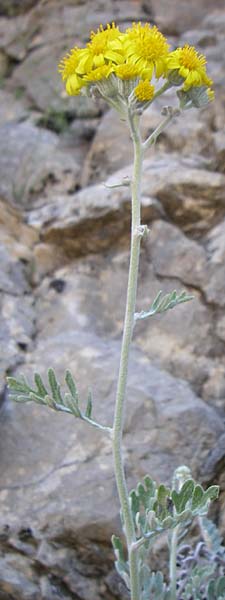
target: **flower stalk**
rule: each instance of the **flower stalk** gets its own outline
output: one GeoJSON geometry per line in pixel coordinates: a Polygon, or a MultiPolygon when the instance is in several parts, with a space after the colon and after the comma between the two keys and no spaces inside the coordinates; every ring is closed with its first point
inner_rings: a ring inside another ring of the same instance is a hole
{"type": "Polygon", "coordinates": [[[170,553],[170,600],[176,600],[176,592],[177,572],[177,568],[176,564],[177,558],[177,546],[178,540],[179,524],[172,532],[171,536],[170,553]]]}
{"type": "Polygon", "coordinates": [[[138,559],[138,553],[131,550],[132,543],[136,541],[135,529],[131,512],[122,456],[122,439],[126,400],[126,392],[129,356],[134,324],[134,318],[136,301],[140,246],[142,235],[139,230],[141,223],[141,180],[143,153],[142,143],[139,130],[139,123],[137,118],[130,111],[127,115],[134,147],[134,165],[132,182],[131,186],[132,192],[132,209],[130,261],[123,335],[120,362],[114,419],[113,430],[113,450],[115,474],[119,498],[120,500],[129,557],[130,566],[131,600],[139,600],[138,559]]]}

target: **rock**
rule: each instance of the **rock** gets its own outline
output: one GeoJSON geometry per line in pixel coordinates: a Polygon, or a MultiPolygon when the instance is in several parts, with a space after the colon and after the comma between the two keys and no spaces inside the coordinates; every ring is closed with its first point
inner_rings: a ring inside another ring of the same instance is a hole
{"type": "Polygon", "coordinates": [[[21,215],[13,208],[8,206],[4,202],[0,202],[0,233],[1,241],[0,245],[1,267],[0,302],[2,319],[0,325],[0,345],[1,349],[0,368],[0,390],[2,391],[4,387],[4,375],[6,370],[11,369],[15,365],[23,361],[26,350],[31,347],[35,328],[35,318],[33,298],[31,297],[30,276],[31,248],[35,244],[37,237],[35,231],[31,228],[21,223],[21,215]]]}
{"type": "Polygon", "coordinates": [[[27,205],[29,207],[31,201],[35,202],[38,196],[42,196],[41,203],[46,203],[45,197],[47,190],[54,194],[58,190],[62,189],[73,190],[78,184],[79,168],[74,161],[71,154],[61,150],[59,146],[58,136],[51,132],[36,127],[28,121],[16,124],[10,122],[0,128],[0,191],[2,196],[6,199],[16,204],[20,207],[27,205]]]}
{"type": "MultiPolygon", "coordinates": [[[[133,148],[128,127],[122,121],[112,108],[102,118],[85,160],[82,178],[82,186],[84,187],[104,179],[118,170],[130,164],[133,158],[133,148]]],[[[214,145],[212,147],[212,135],[210,135],[209,122],[212,118],[209,110],[203,111],[200,116],[198,111],[194,109],[187,112],[185,119],[181,117],[174,119],[173,123],[160,135],[154,150],[149,152],[157,158],[161,153],[170,151],[182,151],[182,157],[187,156],[194,153],[198,154],[203,153],[210,156],[210,148],[212,151],[212,159],[215,163],[214,145]]],[[[157,127],[162,118],[161,113],[163,106],[167,105],[176,106],[177,102],[175,91],[173,90],[168,92],[160,98],[148,109],[144,112],[142,120],[142,136],[145,140],[157,127]]]]}
{"type": "Polygon", "coordinates": [[[31,38],[33,33],[33,29],[32,22],[28,13],[25,15],[19,16],[14,19],[9,19],[4,17],[0,18],[0,47],[9,58],[18,61],[23,60],[28,52],[29,42],[31,38]]]}
{"type": "Polygon", "coordinates": [[[190,286],[197,287],[201,289],[207,280],[207,256],[202,246],[195,241],[187,238],[178,228],[169,223],[161,221],[157,221],[152,224],[148,245],[149,253],[149,257],[153,264],[154,273],[158,276],[176,278],[183,283],[190,286]]]}
{"type": "Polygon", "coordinates": [[[24,12],[31,8],[31,7],[35,5],[35,0],[2,0],[0,10],[0,15],[4,15],[10,17],[12,17],[16,15],[24,12]]]}
{"type": "MultiPolygon", "coordinates": [[[[159,158],[145,160],[143,174],[143,222],[149,223],[154,219],[166,214],[171,219],[189,235],[197,236],[209,230],[210,226],[218,222],[225,213],[225,195],[224,191],[225,177],[221,174],[210,172],[203,168],[206,163],[195,158],[189,159],[183,159],[174,153],[170,157],[163,155],[159,158]],[[162,204],[165,210],[163,214],[162,204]]],[[[34,226],[43,228],[42,237],[44,242],[57,244],[59,239],[63,242],[66,253],[71,252],[79,255],[88,252],[97,252],[99,245],[105,248],[120,237],[129,226],[130,220],[130,194],[129,187],[106,189],[100,184],[82,190],[73,195],[53,198],[52,194],[48,203],[37,209],[31,210],[27,221],[34,226]],[[91,236],[88,228],[91,221],[91,236]]],[[[106,181],[106,187],[122,181],[126,177],[132,177],[132,170],[130,166],[120,171],[106,181]]]]}
{"type": "MultiPolygon", "coordinates": [[[[130,229],[130,192],[128,187],[115,189],[108,189],[102,184],[92,186],[68,196],[63,195],[52,198],[40,208],[31,210],[27,218],[28,223],[34,227],[42,230],[41,237],[45,243],[59,245],[59,239],[66,255],[77,256],[90,252],[95,253],[110,246],[125,234],[130,229]]],[[[160,204],[153,198],[143,197],[143,216],[145,220],[149,221],[163,214],[160,204]]]]}
{"type": "Polygon", "coordinates": [[[213,0],[200,0],[197,5],[194,0],[189,1],[187,0],[182,0],[179,3],[175,0],[170,3],[170,11],[167,10],[168,6],[166,0],[152,0],[150,10],[147,1],[144,3],[143,7],[149,10],[150,21],[152,15],[160,27],[161,28],[168,33],[173,34],[178,34],[189,29],[193,26],[195,27],[202,22],[203,18],[213,11],[216,8],[223,9],[223,0],[216,0],[216,7],[213,0]]]}
{"type": "Polygon", "coordinates": [[[215,165],[217,169],[218,170],[223,173],[225,172],[225,140],[224,131],[219,131],[214,134],[214,139],[216,158],[215,165]]]}
{"type": "MultiPolygon", "coordinates": [[[[103,5],[100,0],[88,10],[85,2],[69,4],[63,7],[59,2],[40,6],[29,15],[29,25],[26,29],[31,32],[27,43],[27,48],[32,50],[23,63],[14,69],[12,80],[13,87],[22,86],[37,108],[43,111],[56,110],[71,113],[75,116],[89,117],[98,116],[102,109],[102,103],[98,104],[87,98],[69,98],[64,91],[64,87],[61,82],[61,78],[57,72],[57,66],[61,58],[75,45],[83,46],[91,30],[97,30],[101,21],[105,23],[117,20],[118,24],[122,21],[123,29],[134,20],[138,20],[145,17],[140,3],[136,3],[130,6],[130,2],[123,2],[123,10],[117,0],[112,6],[111,0],[107,0],[103,5]],[[57,45],[54,44],[57,38],[57,45]],[[33,75],[35,68],[35,78],[33,75]]],[[[5,43],[8,51],[9,40],[5,43]]]]}
{"type": "Polygon", "coordinates": [[[225,244],[224,240],[225,224],[225,220],[224,220],[210,231],[207,237],[207,247],[209,255],[209,265],[208,270],[209,276],[204,288],[208,302],[211,302],[223,307],[225,306],[225,244]]]}
{"type": "MultiPolygon", "coordinates": [[[[110,443],[108,439],[94,430],[90,430],[66,416],[53,414],[47,409],[32,405],[28,407],[12,404],[5,408],[5,417],[1,426],[1,497],[4,501],[1,522],[10,525],[12,537],[17,538],[21,529],[27,527],[39,533],[34,535],[37,546],[37,553],[32,553],[32,565],[35,570],[37,564],[44,561],[45,567],[57,575],[59,583],[65,582],[72,593],[82,592],[82,578],[74,579],[68,553],[64,553],[65,561],[56,554],[56,549],[65,545],[75,549],[70,555],[76,562],[76,548],[97,543],[109,538],[112,531],[118,531],[118,505],[115,499],[115,485],[113,477],[110,443]],[[48,542],[48,555],[40,555],[42,539],[48,542]],[[12,510],[17,505],[16,515],[12,510]]],[[[213,409],[208,407],[191,390],[188,384],[171,376],[147,363],[144,356],[133,348],[128,388],[129,403],[125,439],[126,454],[129,458],[128,478],[130,487],[141,476],[148,471],[155,477],[168,481],[174,467],[181,462],[189,463],[195,477],[201,465],[223,431],[221,421],[213,409]],[[135,441],[133,433],[137,422],[135,441]]],[[[51,294],[49,298],[55,322],[51,324],[52,334],[42,322],[36,352],[32,354],[32,367],[27,365],[26,371],[41,366],[43,354],[48,357],[49,364],[54,364],[60,379],[66,364],[77,374],[80,392],[89,384],[94,384],[95,413],[101,421],[109,423],[112,417],[115,388],[115,375],[118,365],[120,343],[114,342],[110,346],[95,335],[71,330],[71,314],[67,326],[65,313],[62,325],[58,323],[56,306],[62,296],[56,294],[56,305],[51,294]]],[[[104,574],[111,559],[111,553],[104,544],[104,574]]],[[[16,597],[17,589],[11,582],[11,597],[16,597]]],[[[93,589],[97,592],[98,588],[87,587],[87,595],[93,589]]],[[[84,553],[81,563],[88,561],[84,553]]],[[[92,555],[93,563],[98,558],[92,555]]],[[[0,573],[4,582],[4,572],[0,573]]],[[[65,308],[67,303],[64,297],[65,308]]]]}
{"type": "Polygon", "coordinates": [[[149,192],[161,202],[169,218],[180,227],[186,234],[198,237],[223,218],[225,212],[224,175],[214,172],[210,172],[204,167],[204,163],[200,164],[198,158],[194,156],[188,159],[181,159],[176,156],[170,155],[150,161],[146,161],[146,165],[143,176],[143,194],[148,196],[149,192]]]}
{"type": "Polygon", "coordinates": [[[5,77],[7,76],[9,69],[9,62],[8,58],[5,53],[0,50],[0,78],[1,80],[5,77]]]}
{"type": "Polygon", "coordinates": [[[29,117],[29,111],[28,107],[24,106],[24,102],[21,98],[17,98],[14,94],[8,92],[4,89],[0,89],[0,127],[4,125],[5,123],[13,121],[13,122],[22,121],[29,117]]]}

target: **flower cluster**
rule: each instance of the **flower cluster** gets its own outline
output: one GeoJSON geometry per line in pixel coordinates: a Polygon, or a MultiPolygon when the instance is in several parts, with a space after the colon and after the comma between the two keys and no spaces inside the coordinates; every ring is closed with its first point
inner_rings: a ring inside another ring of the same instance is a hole
{"type": "Polygon", "coordinates": [[[155,25],[151,27],[149,23],[141,24],[139,21],[123,32],[113,23],[105,28],[101,25],[96,32],[91,32],[90,39],[85,48],[74,47],[60,62],[59,69],[66,86],[66,90],[69,95],[75,95],[96,91],[107,100],[114,98],[114,106],[119,106],[119,100],[131,101],[139,105],[148,105],[159,92],[156,88],[159,79],[164,78],[163,91],[172,86],[179,86],[178,96],[183,106],[190,104],[197,106],[197,102],[193,103],[192,92],[195,88],[194,98],[198,97],[198,91],[201,97],[200,103],[206,103],[213,98],[212,83],[206,72],[206,58],[193,47],[186,45],[171,52],[166,38],[155,25]]]}

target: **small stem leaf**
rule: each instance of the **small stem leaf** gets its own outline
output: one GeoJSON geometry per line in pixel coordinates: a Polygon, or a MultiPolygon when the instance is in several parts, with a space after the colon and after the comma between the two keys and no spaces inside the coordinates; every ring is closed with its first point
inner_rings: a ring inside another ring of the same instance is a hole
{"type": "Polygon", "coordinates": [[[22,403],[26,403],[32,401],[32,397],[31,399],[28,395],[24,396],[26,395],[11,395],[10,393],[9,398],[9,399],[15,401],[19,403],[21,402],[22,403]]]}
{"type": "Polygon", "coordinates": [[[67,385],[74,400],[77,405],[78,403],[78,397],[77,388],[75,382],[71,373],[68,369],[66,372],[65,379],[67,385]]]}
{"type": "Polygon", "coordinates": [[[223,599],[225,596],[225,576],[222,576],[222,578],[221,576],[217,582],[216,587],[216,592],[217,596],[216,597],[222,596],[223,599]]]}
{"type": "Polygon", "coordinates": [[[89,390],[88,395],[87,404],[85,414],[86,417],[90,419],[92,414],[92,395],[91,390],[89,390]]]}
{"type": "Polygon", "coordinates": [[[60,390],[60,386],[58,382],[57,381],[54,370],[51,368],[49,368],[48,371],[48,377],[49,383],[54,401],[59,404],[63,404],[63,401],[60,390]]]}
{"type": "Polygon", "coordinates": [[[158,488],[157,495],[157,499],[159,503],[162,507],[166,509],[167,507],[167,501],[169,497],[170,499],[170,489],[164,485],[162,484],[160,484],[158,488]]]}
{"type": "Polygon", "coordinates": [[[199,484],[198,483],[195,487],[192,499],[192,503],[191,507],[193,511],[194,510],[198,508],[201,503],[202,500],[204,495],[204,491],[201,485],[199,484]]]}
{"type": "Polygon", "coordinates": [[[204,541],[207,545],[207,547],[215,553],[220,552],[222,548],[222,537],[219,532],[219,531],[216,526],[212,521],[205,517],[200,517],[200,529],[201,529],[204,541]]]}
{"type": "Polygon", "coordinates": [[[184,291],[177,295],[176,289],[162,297],[162,290],[158,293],[155,299],[150,307],[149,311],[142,311],[139,313],[135,313],[135,320],[142,319],[158,314],[165,312],[170,309],[174,308],[177,305],[191,300],[195,297],[188,294],[184,291]]]}
{"type": "Polygon", "coordinates": [[[124,561],[125,561],[123,545],[121,539],[118,537],[114,535],[113,534],[111,539],[115,555],[117,560],[124,561]]]}
{"type": "Polygon", "coordinates": [[[24,376],[22,376],[21,375],[20,380],[18,380],[15,378],[11,377],[7,377],[7,382],[9,387],[11,391],[16,392],[23,392],[21,393],[29,392],[31,388],[30,387],[27,382],[24,376]]]}
{"type": "Polygon", "coordinates": [[[45,404],[50,408],[56,409],[56,403],[54,399],[48,395],[46,396],[45,397],[45,404]]]}
{"type": "Polygon", "coordinates": [[[39,373],[35,373],[34,375],[34,379],[38,392],[39,396],[43,397],[44,398],[48,393],[44,385],[41,377],[39,373]]]}
{"type": "Polygon", "coordinates": [[[163,294],[162,290],[160,290],[157,295],[155,299],[152,304],[151,308],[154,312],[156,310],[160,303],[160,301],[162,297],[162,292],[163,294]]]}
{"type": "Polygon", "coordinates": [[[39,404],[43,404],[43,405],[47,404],[46,397],[48,398],[48,396],[47,394],[44,398],[40,396],[36,393],[31,391],[29,394],[29,397],[30,401],[33,401],[39,404]]]}
{"type": "Polygon", "coordinates": [[[205,492],[203,489],[200,485],[196,485],[192,501],[192,510],[194,511],[198,509],[207,509],[208,507],[209,502],[214,500],[218,498],[219,492],[219,486],[210,486],[205,492]]]}
{"type": "Polygon", "coordinates": [[[80,418],[82,418],[82,414],[76,402],[75,402],[73,397],[68,393],[66,393],[64,397],[64,405],[68,408],[70,409],[71,413],[75,415],[75,417],[80,418]]]}
{"type": "Polygon", "coordinates": [[[174,503],[176,510],[177,513],[180,513],[184,511],[187,503],[189,501],[192,499],[192,495],[195,487],[194,481],[192,479],[188,479],[190,480],[185,481],[179,493],[175,490],[172,491],[172,499],[174,503]]]}

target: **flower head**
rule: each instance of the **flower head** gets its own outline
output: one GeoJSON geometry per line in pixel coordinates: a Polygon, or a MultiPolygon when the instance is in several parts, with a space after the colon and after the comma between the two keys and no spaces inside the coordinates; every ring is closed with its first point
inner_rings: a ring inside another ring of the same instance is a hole
{"type": "Polygon", "coordinates": [[[146,80],[141,80],[135,88],[134,90],[134,94],[138,101],[141,102],[148,102],[153,99],[154,93],[154,86],[151,84],[146,80]]]}
{"type": "Polygon", "coordinates": [[[119,28],[115,26],[115,22],[111,25],[108,23],[105,30],[102,25],[99,28],[96,33],[92,31],[90,35],[90,40],[84,50],[83,55],[80,61],[78,66],[77,71],[80,75],[86,74],[92,69],[100,67],[107,63],[109,61],[119,62],[121,59],[117,52],[112,49],[112,41],[116,39],[120,36],[119,28]]]}
{"type": "Polygon", "coordinates": [[[207,74],[206,69],[206,59],[204,55],[198,53],[194,47],[187,45],[183,46],[185,47],[179,48],[169,54],[167,60],[168,69],[173,72],[177,71],[179,75],[183,78],[183,88],[185,92],[190,88],[194,86],[206,86],[210,87],[212,83],[207,74]]]}
{"type": "Polygon", "coordinates": [[[82,86],[82,80],[77,73],[77,68],[83,52],[83,49],[75,47],[60,61],[58,69],[62,76],[62,80],[66,82],[66,90],[69,95],[75,95],[79,94],[82,86]]]}
{"type": "Polygon", "coordinates": [[[166,39],[156,26],[151,27],[149,23],[143,25],[140,23],[133,23],[132,28],[127,29],[124,35],[124,46],[126,55],[130,61],[137,65],[141,70],[143,76],[151,80],[154,71],[157,78],[164,74],[166,70],[166,60],[169,50],[169,46],[166,39]]]}
{"type": "Polygon", "coordinates": [[[141,75],[141,70],[138,65],[131,63],[126,63],[118,65],[114,68],[116,76],[120,79],[125,80],[133,79],[141,75]]]}

